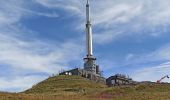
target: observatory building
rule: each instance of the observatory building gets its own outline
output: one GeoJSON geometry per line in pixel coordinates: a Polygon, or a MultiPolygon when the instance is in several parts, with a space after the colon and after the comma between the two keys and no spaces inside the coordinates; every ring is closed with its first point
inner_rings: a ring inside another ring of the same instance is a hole
{"type": "Polygon", "coordinates": [[[84,77],[97,82],[104,82],[105,84],[105,78],[102,77],[101,72],[99,67],[100,66],[96,64],[96,59],[93,54],[93,44],[92,31],[92,27],[90,15],[90,8],[89,1],[87,0],[86,9],[86,50],[87,54],[85,58],[84,59],[84,69],[82,69],[78,68],[67,71],[62,72],[58,75],[76,75],[84,77]]]}

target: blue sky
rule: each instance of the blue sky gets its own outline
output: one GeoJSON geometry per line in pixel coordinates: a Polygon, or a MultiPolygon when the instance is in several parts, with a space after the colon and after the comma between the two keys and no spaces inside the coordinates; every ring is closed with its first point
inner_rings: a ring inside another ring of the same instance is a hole
{"type": "MultiPolygon", "coordinates": [[[[0,0],[0,91],[19,92],[29,88],[36,83],[49,77],[50,75],[58,73],[61,69],[65,69],[65,70],[77,67],[83,67],[83,59],[86,55],[85,46],[85,0],[0,0]]],[[[170,74],[170,6],[170,0],[96,0],[91,0],[92,20],[93,28],[94,54],[100,67],[104,72],[105,77],[119,73],[127,74],[135,80],[140,81],[155,81],[165,75],[170,74]]],[[[165,79],[164,82],[170,82],[170,80],[165,79]]]]}

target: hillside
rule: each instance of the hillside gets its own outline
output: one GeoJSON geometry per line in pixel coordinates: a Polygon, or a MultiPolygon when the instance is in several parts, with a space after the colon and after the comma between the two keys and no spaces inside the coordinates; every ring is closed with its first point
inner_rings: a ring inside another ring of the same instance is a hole
{"type": "Polygon", "coordinates": [[[105,85],[93,82],[87,79],[77,76],[54,76],[56,77],[51,77],[35,85],[30,89],[27,90],[21,93],[0,93],[0,100],[170,100],[170,84],[141,84],[134,86],[106,87],[105,85]]]}
{"type": "Polygon", "coordinates": [[[84,92],[83,93],[96,90],[103,88],[107,87],[106,86],[106,85],[98,83],[93,82],[85,78],[83,78],[79,76],[69,76],[61,75],[59,76],[51,77],[41,82],[34,86],[30,89],[25,91],[24,93],[52,93],[63,92],[61,91],[66,92],[73,92],[80,93],[84,92]]]}

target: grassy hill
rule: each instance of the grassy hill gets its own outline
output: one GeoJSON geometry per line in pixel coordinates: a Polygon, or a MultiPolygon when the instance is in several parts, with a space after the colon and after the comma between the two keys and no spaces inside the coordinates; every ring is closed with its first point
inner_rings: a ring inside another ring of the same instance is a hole
{"type": "Polygon", "coordinates": [[[56,77],[51,77],[33,86],[32,88],[25,91],[21,93],[0,93],[0,100],[49,100],[170,100],[170,84],[141,84],[134,86],[107,87],[103,84],[92,82],[87,79],[77,76],[54,76],[56,77]]]}
{"type": "Polygon", "coordinates": [[[34,86],[30,89],[25,91],[24,93],[53,93],[64,92],[68,92],[83,93],[92,91],[97,90],[104,88],[106,88],[106,85],[98,83],[93,82],[85,78],[83,78],[79,76],[69,76],[61,75],[59,76],[51,77],[41,82],[34,86]]]}

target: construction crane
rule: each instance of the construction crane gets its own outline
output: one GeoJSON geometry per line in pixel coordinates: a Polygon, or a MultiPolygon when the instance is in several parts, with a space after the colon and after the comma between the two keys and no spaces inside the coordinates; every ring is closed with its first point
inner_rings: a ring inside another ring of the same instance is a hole
{"type": "Polygon", "coordinates": [[[162,80],[166,78],[170,78],[167,74],[166,76],[162,77],[161,79],[157,80],[157,83],[161,83],[162,80]]]}

